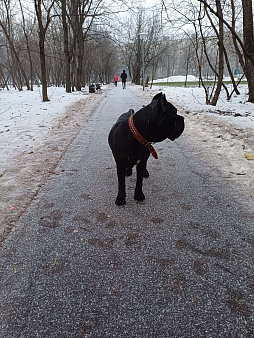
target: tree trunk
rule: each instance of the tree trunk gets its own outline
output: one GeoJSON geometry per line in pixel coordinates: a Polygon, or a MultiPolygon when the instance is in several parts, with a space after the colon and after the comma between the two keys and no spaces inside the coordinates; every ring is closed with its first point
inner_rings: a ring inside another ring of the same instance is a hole
{"type": "Polygon", "coordinates": [[[48,9],[47,10],[47,17],[46,21],[45,26],[43,26],[44,18],[42,12],[42,5],[45,9],[45,5],[42,0],[34,0],[35,9],[38,22],[39,36],[40,61],[41,71],[42,94],[43,103],[49,101],[47,93],[47,73],[46,66],[45,45],[45,40],[46,32],[51,20],[50,16],[50,12],[54,4],[54,0],[52,0],[50,5],[48,9]]]}
{"type": "Polygon", "coordinates": [[[41,75],[42,89],[42,96],[43,102],[45,102],[49,101],[47,93],[47,77],[46,66],[45,47],[45,42],[43,34],[39,33],[39,37],[40,55],[41,75]]]}
{"type": "Polygon", "coordinates": [[[78,51],[77,58],[77,62],[76,79],[76,89],[79,91],[81,91],[82,75],[83,56],[83,41],[82,24],[81,27],[78,28],[77,45],[77,53],[78,51]]]}
{"type": "MultiPolygon", "coordinates": [[[[250,54],[254,59],[254,42],[253,25],[252,2],[252,0],[242,0],[243,14],[243,34],[244,44],[246,49],[249,55],[250,54]]],[[[248,83],[249,95],[249,102],[250,102],[254,103],[254,65],[251,60],[250,58],[245,55],[245,59],[244,72],[248,83]]]]}
{"type": "Polygon", "coordinates": [[[234,22],[235,18],[234,13],[234,0],[231,1],[232,13],[232,27],[228,24],[218,12],[214,11],[210,5],[208,4],[206,0],[198,0],[216,16],[221,20],[231,32],[233,37],[233,41],[241,64],[243,68],[248,84],[249,92],[249,101],[254,103],[254,48],[253,19],[252,4],[252,0],[242,0],[243,16],[243,42],[234,29],[234,22]],[[245,62],[243,62],[240,51],[237,45],[236,40],[240,45],[244,55],[245,62]]]}
{"type": "Polygon", "coordinates": [[[188,86],[187,85],[188,74],[189,68],[189,60],[190,62],[189,50],[187,51],[186,60],[186,67],[185,80],[184,87],[188,86]]]}
{"type": "Polygon", "coordinates": [[[133,80],[134,84],[139,85],[140,85],[141,66],[141,48],[140,37],[138,37],[137,52],[136,57],[136,61],[134,65],[133,66],[133,80]]]}
{"type": "Polygon", "coordinates": [[[7,39],[13,55],[15,58],[17,62],[18,67],[23,77],[28,90],[30,90],[29,80],[28,79],[26,75],[25,71],[19,58],[18,54],[16,50],[13,42],[10,36],[7,31],[5,26],[0,19],[0,27],[2,28],[5,35],[7,39]]]}
{"type": "Polygon", "coordinates": [[[64,47],[65,63],[65,67],[66,87],[66,91],[67,93],[71,93],[71,69],[70,65],[71,61],[71,54],[69,50],[68,37],[68,27],[66,17],[67,19],[66,4],[66,0],[62,0],[62,17],[63,23],[64,43],[64,47]]]}
{"type": "Polygon", "coordinates": [[[2,84],[2,88],[5,88],[5,86],[7,90],[9,90],[8,85],[8,79],[5,79],[5,77],[1,67],[1,64],[0,66],[0,77],[2,84]]]}
{"type": "MultiPolygon", "coordinates": [[[[224,54],[226,63],[230,78],[231,78],[232,83],[234,90],[234,92],[238,95],[240,95],[240,93],[237,87],[237,85],[234,78],[230,65],[229,58],[228,60],[227,52],[225,47],[223,47],[224,51],[224,54]]],[[[231,97],[227,97],[228,101],[230,98],[231,97]]]]}
{"type": "MultiPolygon", "coordinates": [[[[223,82],[224,61],[224,31],[223,22],[220,18],[219,21],[219,37],[218,44],[219,52],[218,81],[217,85],[211,104],[212,105],[216,106],[221,90],[223,82]]],[[[221,5],[220,0],[216,0],[217,13],[218,13],[220,17],[223,17],[221,5]]]]}
{"type": "MultiPolygon", "coordinates": [[[[229,61],[226,49],[224,45],[224,39],[222,35],[223,52],[225,59],[228,71],[233,85],[234,91],[238,96],[240,93],[237,88],[237,86],[234,79],[229,61]]],[[[220,31],[218,31],[211,18],[206,8],[206,13],[213,28],[215,32],[219,42],[221,41],[221,35],[220,31]]],[[[230,98],[230,95],[227,87],[222,81],[222,85],[225,90],[227,96],[227,100],[231,99],[230,98]]],[[[220,9],[217,12],[221,14],[218,16],[223,18],[222,10],[220,9]]],[[[213,70],[217,77],[219,78],[219,74],[215,71],[217,70],[213,70]]],[[[221,20],[222,22],[223,24],[223,20],[221,20]]],[[[219,27],[220,29],[220,24],[219,27]]]]}
{"type": "Polygon", "coordinates": [[[139,63],[137,64],[138,63],[134,64],[133,71],[133,80],[134,84],[139,85],[142,83],[140,82],[141,76],[141,65],[139,63]]]}
{"type": "Polygon", "coordinates": [[[25,19],[22,5],[21,0],[19,0],[20,7],[22,16],[23,26],[23,31],[25,36],[27,49],[29,61],[30,67],[30,79],[31,85],[30,90],[33,91],[33,65],[29,43],[28,35],[26,31],[25,24],[25,19]]]}
{"type": "Polygon", "coordinates": [[[73,66],[73,71],[75,76],[75,80],[74,85],[75,83],[76,90],[80,91],[81,89],[81,79],[82,67],[81,52],[82,54],[81,48],[83,37],[82,23],[79,21],[81,20],[80,15],[81,8],[80,7],[80,2],[76,0],[73,0],[71,3],[72,22],[73,36],[73,53],[75,56],[75,69],[73,66]]]}

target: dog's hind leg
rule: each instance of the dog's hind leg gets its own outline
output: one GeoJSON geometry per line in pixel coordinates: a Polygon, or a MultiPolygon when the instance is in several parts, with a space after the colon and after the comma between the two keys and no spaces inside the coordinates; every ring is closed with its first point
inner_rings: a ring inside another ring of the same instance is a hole
{"type": "Polygon", "coordinates": [[[126,196],[125,187],[125,179],[126,169],[125,165],[121,164],[122,163],[117,163],[117,167],[118,183],[118,194],[116,199],[115,204],[119,206],[126,204],[126,199],[125,201],[126,196]]]}
{"type": "MultiPolygon", "coordinates": [[[[127,167],[126,170],[126,177],[132,176],[132,167],[127,167]]],[[[144,173],[143,177],[146,178],[150,177],[149,176],[149,173],[147,169],[144,171],[144,173]]]]}
{"type": "Polygon", "coordinates": [[[126,170],[126,175],[127,177],[132,175],[132,167],[127,167],[126,170]]]}
{"type": "Polygon", "coordinates": [[[144,178],[148,178],[149,177],[149,173],[147,169],[146,168],[143,176],[144,178]]]}
{"type": "Polygon", "coordinates": [[[138,201],[142,201],[145,200],[145,195],[144,195],[142,190],[143,180],[144,175],[146,171],[146,161],[143,161],[142,159],[142,161],[138,163],[137,168],[137,179],[136,186],[135,190],[134,199],[138,201]]]}

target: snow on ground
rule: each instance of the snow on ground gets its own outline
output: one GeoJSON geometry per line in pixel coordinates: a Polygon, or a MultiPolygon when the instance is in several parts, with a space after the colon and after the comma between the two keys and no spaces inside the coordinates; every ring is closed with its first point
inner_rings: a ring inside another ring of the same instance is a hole
{"type": "Polygon", "coordinates": [[[42,102],[40,94],[41,88],[36,88],[33,92],[25,90],[20,92],[12,88],[9,91],[5,90],[0,90],[0,128],[1,152],[0,175],[9,164],[12,159],[27,149],[32,149],[34,145],[41,141],[56,122],[62,116],[66,106],[78,101],[85,95],[82,93],[76,92],[69,95],[65,93],[63,88],[49,87],[48,90],[48,96],[51,102],[42,102]]]}
{"type": "Polygon", "coordinates": [[[25,210],[28,203],[38,191],[48,175],[54,174],[54,168],[63,155],[66,149],[76,135],[103,98],[109,86],[104,86],[104,89],[100,90],[95,94],[90,94],[86,91],[78,92],[67,94],[64,88],[48,87],[48,96],[51,102],[41,102],[41,88],[36,88],[33,92],[25,90],[21,92],[13,89],[9,91],[5,90],[0,90],[0,242],[5,238],[7,233],[12,230],[13,224],[17,219],[25,210]]]}
{"type": "MultiPolygon", "coordinates": [[[[86,91],[67,94],[63,88],[50,87],[48,93],[50,102],[41,102],[41,88],[37,88],[32,92],[25,91],[20,92],[13,89],[0,91],[0,226],[0,241],[4,239],[20,215],[25,212],[28,203],[38,191],[40,187],[49,175],[57,174],[54,169],[69,145],[110,88],[110,86],[103,86],[101,93],[90,94],[86,91]]],[[[210,169],[215,176],[220,176],[233,186],[239,203],[249,212],[254,212],[253,198],[254,188],[254,160],[250,160],[247,154],[254,155],[254,105],[247,102],[247,86],[240,86],[241,95],[232,97],[231,101],[227,102],[223,93],[216,107],[206,106],[203,88],[189,88],[179,87],[153,86],[152,90],[146,87],[144,92],[141,87],[128,84],[128,88],[144,98],[149,103],[154,95],[160,91],[164,92],[168,100],[177,106],[179,113],[185,116],[186,127],[184,133],[188,138],[190,148],[210,169]]],[[[170,79],[174,81],[184,81],[186,77],[170,79]]]]}
{"type": "MultiPolygon", "coordinates": [[[[240,95],[233,94],[230,101],[226,101],[226,96],[224,90],[222,91],[216,107],[205,104],[205,94],[203,88],[193,87],[180,87],[182,88],[176,87],[156,86],[156,82],[164,82],[168,80],[168,82],[185,82],[185,76],[176,76],[163,79],[159,79],[155,81],[154,90],[161,90],[167,94],[170,99],[187,111],[193,111],[201,113],[211,113],[225,116],[222,121],[228,121],[244,128],[250,128],[254,129],[254,105],[246,100],[248,100],[248,89],[247,85],[239,85],[238,88],[240,92],[240,95]],[[233,117],[239,117],[236,119],[233,117]]],[[[194,76],[190,75],[188,77],[188,82],[195,81],[199,81],[194,76]]],[[[228,85],[229,92],[233,91],[232,85],[228,85]]]]}
{"type": "MultiPolygon", "coordinates": [[[[173,82],[185,82],[186,77],[184,76],[170,76],[166,78],[161,78],[154,80],[155,85],[156,83],[173,82]]],[[[198,81],[198,80],[195,76],[191,75],[188,75],[187,77],[187,81],[189,82],[194,81],[198,81]]]]}

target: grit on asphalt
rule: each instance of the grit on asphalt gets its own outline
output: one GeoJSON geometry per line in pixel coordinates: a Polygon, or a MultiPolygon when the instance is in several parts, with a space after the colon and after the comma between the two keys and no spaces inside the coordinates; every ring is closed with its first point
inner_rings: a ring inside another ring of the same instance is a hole
{"type": "Polygon", "coordinates": [[[159,156],[158,160],[150,158],[148,162],[149,178],[144,181],[145,202],[140,203],[134,202],[135,175],[127,179],[127,205],[118,208],[114,203],[117,192],[117,181],[115,163],[107,143],[108,132],[120,114],[130,109],[139,110],[144,103],[129,90],[117,87],[108,92],[98,108],[72,143],[52,175],[43,186],[29,207],[27,214],[23,216],[2,246],[0,268],[0,337],[10,338],[19,337],[67,337],[254,337],[254,274],[253,259],[254,255],[253,216],[240,208],[223,181],[213,175],[188,148],[188,139],[184,134],[174,142],[167,140],[155,146],[159,156]]]}

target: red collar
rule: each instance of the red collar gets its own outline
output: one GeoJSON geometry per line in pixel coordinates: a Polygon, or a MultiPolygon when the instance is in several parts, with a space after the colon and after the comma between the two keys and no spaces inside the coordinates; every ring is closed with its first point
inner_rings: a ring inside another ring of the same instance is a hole
{"type": "Polygon", "coordinates": [[[151,143],[144,139],[139,133],[134,124],[133,119],[133,115],[131,115],[128,121],[130,129],[132,133],[139,142],[147,148],[155,159],[158,159],[158,156],[155,150],[151,144],[151,143]]]}

